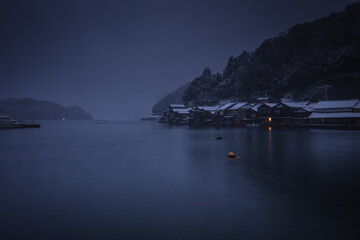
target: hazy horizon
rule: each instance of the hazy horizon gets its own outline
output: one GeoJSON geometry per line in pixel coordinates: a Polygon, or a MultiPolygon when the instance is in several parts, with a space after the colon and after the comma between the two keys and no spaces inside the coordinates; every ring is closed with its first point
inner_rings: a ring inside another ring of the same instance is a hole
{"type": "Polygon", "coordinates": [[[205,67],[209,67],[213,72],[222,72],[230,56],[240,55],[242,51],[254,51],[265,39],[270,38],[296,24],[327,16],[332,12],[341,10],[354,1],[324,0],[315,2],[310,0],[293,2],[280,0],[274,1],[196,1],[58,1],[52,2],[40,1],[3,1],[0,6],[1,51],[0,64],[0,98],[31,98],[37,100],[54,101],[66,107],[76,104],[91,113],[95,119],[120,120],[137,120],[142,116],[151,114],[151,108],[157,101],[183,84],[200,75],[205,67]]]}

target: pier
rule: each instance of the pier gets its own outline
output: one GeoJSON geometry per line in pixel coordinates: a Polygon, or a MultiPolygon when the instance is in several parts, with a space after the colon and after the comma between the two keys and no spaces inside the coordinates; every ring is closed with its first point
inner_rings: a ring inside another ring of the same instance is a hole
{"type": "Polygon", "coordinates": [[[0,129],[14,129],[31,128],[39,128],[42,126],[39,124],[0,124],[0,129]]]}

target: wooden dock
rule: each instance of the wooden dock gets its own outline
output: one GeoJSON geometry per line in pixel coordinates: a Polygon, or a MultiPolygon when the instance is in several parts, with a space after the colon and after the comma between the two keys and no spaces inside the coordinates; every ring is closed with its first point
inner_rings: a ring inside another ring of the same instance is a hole
{"type": "Polygon", "coordinates": [[[0,124],[0,129],[13,129],[30,128],[40,128],[40,124],[0,124]]]}
{"type": "Polygon", "coordinates": [[[23,128],[40,128],[40,124],[22,124],[24,125],[23,128]]]}

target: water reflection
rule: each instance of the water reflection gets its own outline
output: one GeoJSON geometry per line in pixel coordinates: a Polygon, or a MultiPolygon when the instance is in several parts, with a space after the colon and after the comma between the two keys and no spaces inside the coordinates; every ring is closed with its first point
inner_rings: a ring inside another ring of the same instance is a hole
{"type": "Polygon", "coordinates": [[[37,238],[40,231],[44,239],[54,239],[55,232],[58,239],[65,239],[67,233],[72,232],[74,236],[85,239],[110,237],[117,239],[313,239],[352,239],[360,220],[357,204],[360,200],[360,162],[360,137],[359,132],[343,131],[323,131],[260,129],[211,129],[191,130],[185,127],[171,127],[154,124],[94,124],[62,122],[43,123],[43,127],[37,131],[8,131],[3,133],[0,146],[0,189],[2,193],[0,204],[3,208],[0,217],[4,234],[15,234],[12,239],[20,239],[19,234],[31,232],[29,238],[37,238]],[[233,152],[241,158],[228,161],[228,152],[233,152]],[[215,136],[222,136],[223,140],[216,140],[215,136]]]}
{"type": "Polygon", "coordinates": [[[273,150],[272,135],[272,130],[270,126],[268,129],[268,159],[271,163],[273,160],[273,150]]]}

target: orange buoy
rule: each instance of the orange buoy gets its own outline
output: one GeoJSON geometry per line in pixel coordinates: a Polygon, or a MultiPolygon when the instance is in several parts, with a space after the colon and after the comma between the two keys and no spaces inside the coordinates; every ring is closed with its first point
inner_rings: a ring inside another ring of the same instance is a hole
{"type": "Polygon", "coordinates": [[[229,152],[228,155],[229,158],[234,158],[235,156],[236,155],[232,152],[229,152]]]}

